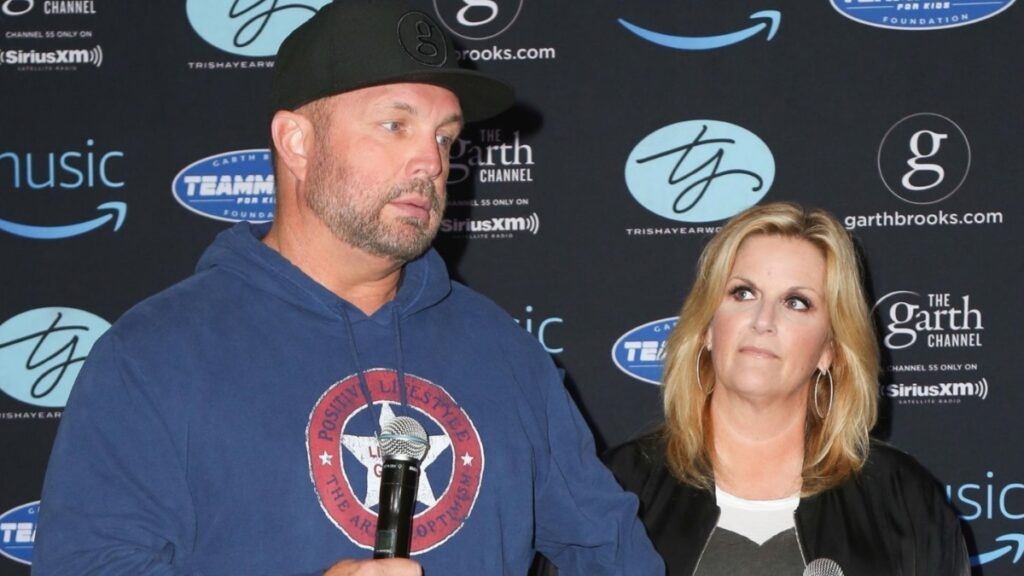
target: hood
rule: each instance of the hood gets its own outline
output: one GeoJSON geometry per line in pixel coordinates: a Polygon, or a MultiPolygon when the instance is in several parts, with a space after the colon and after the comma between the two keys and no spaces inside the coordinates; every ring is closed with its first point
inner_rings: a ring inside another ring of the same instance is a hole
{"type": "Polygon", "coordinates": [[[258,224],[242,222],[219,234],[197,263],[196,273],[206,273],[221,270],[244,277],[249,285],[311,312],[333,318],[345,315],[355,323],[367,319],[383,324],[390,322],[396,311],[400,319],[432,306],[445,299],[451,291],[451,282],[444,262],[433,248],[405,266],[402,282],[396,298],[368,317],[362,311],[321,285],[277,252],[260,241],[270,229],[270,223],[258,224]]]}

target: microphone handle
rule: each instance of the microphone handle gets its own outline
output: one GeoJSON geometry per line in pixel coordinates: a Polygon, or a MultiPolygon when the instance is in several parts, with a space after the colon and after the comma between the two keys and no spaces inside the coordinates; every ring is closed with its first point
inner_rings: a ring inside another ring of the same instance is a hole
{"type": "Polygon", "coordinates": [[[386,459],[382,467],[379,510],[373,558],[377,559],[386,558],[409,558],[411,549],[412,521],[416,499],[420,470],[418,462],[412,460],[386,459]]]}

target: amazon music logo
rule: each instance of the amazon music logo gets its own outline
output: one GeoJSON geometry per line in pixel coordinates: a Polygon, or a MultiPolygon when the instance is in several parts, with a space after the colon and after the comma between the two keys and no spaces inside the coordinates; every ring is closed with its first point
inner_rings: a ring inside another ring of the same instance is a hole
{"type": "MultiPolygon", "coordinates": [[[[124,187],[124,152],[116,149],[103,149],[90,137],[81,148],[40,153],[9,151],[0,152],[0,193],[25,191],[30,192],[44,190],[57,192],[75,190],[118,190],[124,187]]],[[[26,217],[18,218],[0,212],[0,231],[25,238],[45,240],[61,239],[85,234],[99,229],[110,223],[114,232],[119,231],[127,215],[127,203],[120,201],[108,201],[72,212],[65,202],[54,202],[52,197],[40,197],[38,201],[60,207],[61,216],[50,215],[41,222],[36,216],[33,221],[26,217]]]]}
{"type": "Polygon", "coordinates": [[[979,553],[971,558],[972,567],[997,563],[1001,565],[1019,564],[1024,556],[1024,533],[1014,532],[992,535],[991,520],[1004,525],[1024,520],[1024,484],[1018,481],[999,478],[989,469],[981,480],[946,485],[946,496],[959,512],[962,519],[971,523],[976,547],[979,553]]]}
{"type": "Polygon", "coordinates": [[[200,37],[213,46],[225,52],[248,57],[272,57],[276,54],[281,43],[292,31],[311,17],[332,0],[291,0],[285,3],[274,0],[186,0],[186,11],[190,24],[200,37]]]}
{"type": "Polygon", "coordinates": [[[95,314],[80,309],[61,307],[48,307],[23,312],[0,324],[0,390],[15,399],[25,403],[43,407],[64,407],[81,367],[98,338],[109,329],[110,323],[95,314]]]}
{"type": "Polygon", "coordinates": [[[726,219],[756,204],[770,190],[775,174],[775,161],[770,149],[758,136],[746,129],[731,123],[713,120],[690,120],[676,123],[660,128],[642,139],[631,151],[625,166],[625,179],[630,193],[644,208],[664,218],[684,222],[712,222],[726,219]]]}

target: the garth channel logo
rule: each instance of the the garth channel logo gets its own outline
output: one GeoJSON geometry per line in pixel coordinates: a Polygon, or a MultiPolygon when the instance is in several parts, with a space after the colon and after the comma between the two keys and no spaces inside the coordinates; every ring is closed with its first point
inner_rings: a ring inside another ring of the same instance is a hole
{"type": "Polygon", "coordinates": [[[221,153],[198,160],[179,171],[172,184],[172,191],[175,198],[183,207],[199,215],[218,220],[232,222],[248,221],[255,222],[265,222],[273,219],[275,206],[275,185],[269,149],[249,149],[221,153]]]}
{"type": "Polygon", "coordinates": [[[934,1],[904,0],[831,0],[831,4],[840,14],[862,24],[883,28],[899,30],[937,30],[974,24],[995,16],[1009,8],[1016,0],[956,0],[934,1]]]}
{"type": "Polygon", "coordinates": [[[40,501],[35,501],[14,508],[0,514],[0,555],[22,564],[31,565],[38,516],[40,508],[40,501]]]}
{"type": "Polygon", "coordinates": [[[252,57],[270,57],[276,54],[281,43],[292,31],[311,17],[332,0],[294,0],[284,3],[273,0],[186,0],[186,14],[193,28],[202,39],[220,50],[237,55],[252,57]]]}
{"type": "Polygon", "coordinates": [[[95,314],[79,309],[63,307],[49,307],[30,310],[19,314],[0,324],[0,390],[15,399],[31,405],[54,408],[64,407],[81,368],[97,339],[110,328],[110,323],[95,314]]]}
{"type": "Polygon", "coordinates": [[[624,373],[639,380],[660,386],[664,366],[665,350],[667,339],[678,321],[678,317],[669,317],[650,322],[636,327],[623,334],[614,344],[612,350],[612,361],[624,373]]]}
{"type": "Polygon", "coordinates": [[[929,348],[981,348],[984,323],[982,312],[972,304],[970,294],[956,295],[948,293],[922,293],[901,290],[890,292],[879,298],[871,311],[877,314],[883,333],[883,344],[890,350],[908,349],[921,341],[929,348]]]}
{"type": "Polygon", "coordinates": [[[742,127],[726,122],[714,120],[690,120],[667,125],[646,136],[633,149],[626,160],[625,179],[629,190],[638,203],[648,210],[661,217],[682,222],[712,222],[726,219],[754,205],[767,194],[775,178],[775,161],[770,149],[757,135],[742,127]]]}

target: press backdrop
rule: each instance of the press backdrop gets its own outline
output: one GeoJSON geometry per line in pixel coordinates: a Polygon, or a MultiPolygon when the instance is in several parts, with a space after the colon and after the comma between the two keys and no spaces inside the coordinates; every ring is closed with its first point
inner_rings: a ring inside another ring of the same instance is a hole
{"type": "MultiPolygon", "coordinates": [[[[1022,265],[1020,234],[1024,164],[1020,159],[1024,11],[1012,1],[829,0],[718,2],[707,0],[420,0],[420,8],[455,34],[463,62],[512,82],[519,94],[515,110],[466,130],[453,150],[449,209],[438,242],[454,276],[495,299],[550,351],[603,447],[619,443],[659,424],[660,351],[694,274],[695,259],[711,235],[730,215],[756,203],[788,199],[829,209],[852,230],[863,250],[884,359],[882,437],[917,456],[944,483],[970,534],[972,551],[986,576],[1017,574],[1024,566],[1024,473],[1021,375],[1022,265]]],[[[7,1],[0,3],[0,522],[0,574],[27,574],[46,461],[68,392],[93,341],[131,305],[188,275],[205,246],[234,220],[270,218],[274,205],[267,153],[268,85],[279,40],[324,2],[315,0],[7,1]]]]}

